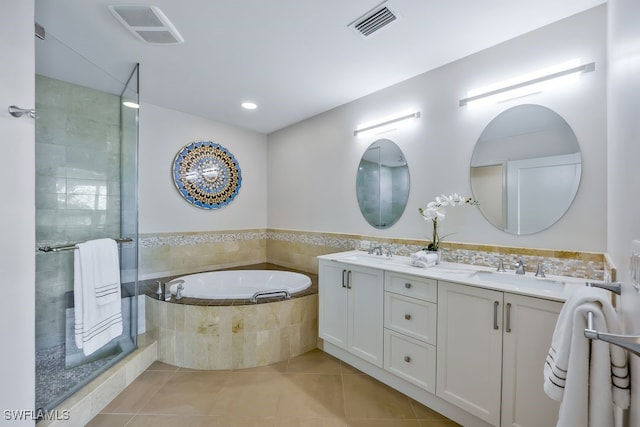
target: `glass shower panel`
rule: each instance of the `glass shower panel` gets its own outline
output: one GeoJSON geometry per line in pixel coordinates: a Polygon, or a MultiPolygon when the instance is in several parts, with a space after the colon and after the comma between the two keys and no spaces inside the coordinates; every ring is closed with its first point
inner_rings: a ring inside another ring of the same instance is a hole
{"type": "Polygon", "coordinates": [[[51,409],[136,348],[137,327],[136,260],[137,227],[137,112],[132,116],[121,107],[123,94],[137,99],[137,66],[134,71],[136,84],[130,85],[113,77],[48,33],[45,40],[36,40],[36,237],[37,248],[62,246],[99,238],[130,238],[132,242],[120,245],[123,334],[88,356],[74,345],[74,249],[52,252],[36,251],[36,408],[51,409]]]}

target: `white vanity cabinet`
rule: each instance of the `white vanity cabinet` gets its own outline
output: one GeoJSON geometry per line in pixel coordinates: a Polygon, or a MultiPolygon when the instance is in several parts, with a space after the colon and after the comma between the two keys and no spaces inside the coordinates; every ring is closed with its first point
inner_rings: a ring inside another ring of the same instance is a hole
{"type": "Polygon", "coordinates": [[[438,331],[436,395],[495,426],[509,426],[532,427],[554,426],[557,420],[558,403],[548,398],[543,391],[543,366],[555,325],[563,303],[442,281],[438,281],[438,331]]]}
{"type": "Polygon", "coordinates": [[[383,290],[384,274],[383,270],[352,265],[329,260],[319,260],[319,337],[379,367],[383,367],[383,290]]]}
{"type": "Polygon", "coordinates": [[[384,369],[430,392],[435,394],[436,360],[437,308],[437,281],[432,279],[424,278],[391,272],[385,272],[384,324],[385,328],[384,343],[384,369]]]}

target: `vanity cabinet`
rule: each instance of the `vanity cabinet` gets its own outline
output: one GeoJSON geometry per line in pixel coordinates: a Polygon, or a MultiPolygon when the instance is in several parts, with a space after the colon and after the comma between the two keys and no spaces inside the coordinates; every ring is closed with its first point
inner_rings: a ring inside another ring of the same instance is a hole
{"type": "Polygon", "coordinates": [[[383,367],[383,290],[384,274],[383,270],[358,266],[327,260],[319,260],[319,337],[379,367],[383,367]]]}
{"type": "Polygon", "coordinates": [[[563,303],[442,281],[438,281],[437,385],[436,395],[495,426],[513,426],[528,427],[555,426],[557,419],[559,404],[548,398],[543,391],[543,364],[550,345],[555,324],[563,303]]]}
{"type": "Polygon", "coordinates": [[[437,281],[430,279],[390,272],[385,272],[384,323],[384,369],[430,392],[435,394],[436,360],[437,306],[437,281]]]}

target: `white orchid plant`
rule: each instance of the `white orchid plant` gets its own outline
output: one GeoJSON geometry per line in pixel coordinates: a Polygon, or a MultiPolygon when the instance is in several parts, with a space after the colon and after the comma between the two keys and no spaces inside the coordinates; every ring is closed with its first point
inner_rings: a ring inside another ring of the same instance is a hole
{"type": "Polygon", "coordinates": [[[423,216],[425,220],[431,220],[433,224],[433,228],[431,242],[424,250],[435,251],[439,249],[442,238],[447,236],[440,236],[438,232],[439,223],[445,219],[447,207],[453,207],[464,204],[469,205],[477,205],[480,203],[472,198],[468,197],[463,197],[455,193],[448,196],[445,195],[437,196],[434,201],[428,203],[426,208],[419,208],[419,213],[423,216]]]}

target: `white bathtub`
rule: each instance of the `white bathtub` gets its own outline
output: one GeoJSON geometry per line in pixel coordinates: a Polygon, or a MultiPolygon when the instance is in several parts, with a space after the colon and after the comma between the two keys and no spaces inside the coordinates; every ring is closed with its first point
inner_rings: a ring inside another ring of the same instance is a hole
{"type": "Polygon", "coordinates": [[[255,298],[257,293],[281,291],[283,296],[285,290],[288,295],[303,291],[311,286],[311,279],[303,274],[292,272],[276,270],[226,270],[193,274],[176,278],[167,283],[172,295],[176,295],[178,286],[182,284],[183,288],[180,293],[184,297],[206,299],[250,299],[255,298]]]}

